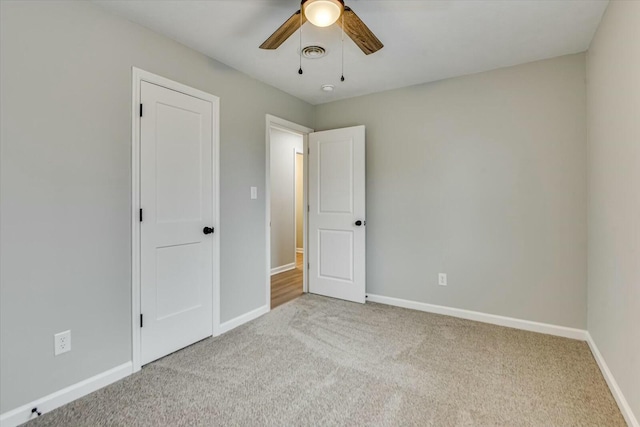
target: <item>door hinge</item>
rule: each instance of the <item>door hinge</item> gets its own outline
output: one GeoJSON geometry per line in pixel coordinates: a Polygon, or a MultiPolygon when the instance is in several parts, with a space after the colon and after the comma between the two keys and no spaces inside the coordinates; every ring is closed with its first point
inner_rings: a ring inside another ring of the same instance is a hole
{"type": "Polygon", "coordinates": [[[139,221],[142,222],[143,220],[143,209],[141,209],[143,208],[139,209],[139,221]]]}
{"type": "Polygon", "coordinates": [[[308,205],[308,212],[310,212],[310,205],[308,205]]]}
{"type": "Polygon", "coordinates": [[[143,326],[143,314],[140,314],[140,328],[144,327],[143,326]]]}
{"type": "Polygon", "coordinates": [[[310,263],[308,263],[308,267],[307,265],[308,270],[310,270],[310,263]]]}
{"type": "Polygon", "coordinates": [[[143,105],[141,102],[139,109],[139,116],[142,117],[143,117],[143,105]]]}
{"type": "Polygon", "coordinates": [[[308,146],[308,154],[310,154],[310,149],[308,146]]]}

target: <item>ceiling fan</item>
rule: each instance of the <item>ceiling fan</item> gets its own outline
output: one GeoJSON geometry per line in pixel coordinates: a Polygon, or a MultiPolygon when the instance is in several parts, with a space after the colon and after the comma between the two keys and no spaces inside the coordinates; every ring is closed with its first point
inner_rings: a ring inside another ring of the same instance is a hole
{"type": "Polygon", "coordinates": [[[266,40],[260,45],[260,49],[276,49],[307,21],[319,27],[327,27],[337,22],[344,31],[367,56],[381,49],[383,45],[373,33],[348,6],[344,6],[344,0],[301,0],[301,9],[297,11],[266,40]]]}

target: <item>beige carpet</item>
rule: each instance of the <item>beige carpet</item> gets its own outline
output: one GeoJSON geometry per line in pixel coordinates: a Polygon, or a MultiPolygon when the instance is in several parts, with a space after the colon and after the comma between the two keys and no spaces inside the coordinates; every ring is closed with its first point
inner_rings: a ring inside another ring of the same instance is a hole
{"type": "Polygon", "coordinates": [[[316,296],[305,295],[248,324],[217,338],[208,339],[147,366],[141,372],[34,420],[33,426],[175,426],[262,425],[285,426],[313,425],[528,426],[624,426],[624,421],[586,344],[582,342],[377,304],[360,305],[316,296]]]}

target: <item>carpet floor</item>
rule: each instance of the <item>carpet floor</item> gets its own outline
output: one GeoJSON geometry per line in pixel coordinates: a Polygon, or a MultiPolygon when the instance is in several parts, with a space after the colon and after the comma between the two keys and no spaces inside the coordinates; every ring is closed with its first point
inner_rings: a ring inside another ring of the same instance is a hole
{"type": "Polygon", "coordinates": [[[310,295],[305,295],[272,311],[268,314],[219,337],[207,339],[146,366],[140,372],[31,421],[29,426],[248,426],[359,425],[392,426],[625,426],[624,421],[586,343],[578,341],[372,303],[362,305],[310,295]]]}

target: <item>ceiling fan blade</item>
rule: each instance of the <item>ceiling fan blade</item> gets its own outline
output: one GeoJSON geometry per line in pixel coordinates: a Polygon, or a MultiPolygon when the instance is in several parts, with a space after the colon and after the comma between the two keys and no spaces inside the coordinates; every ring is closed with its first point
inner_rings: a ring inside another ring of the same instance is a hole
{"type": "Polygon", "coordinates": [[[345,6],[344,9],[344,24],[340,18],[337,22],[344,30],[344,31],[365,54],[368,55],[382,49],[384,46],[374,34],[349,7],[345,6]]]}
{"type": "Polygon", "coordinates": [[[300,10],[296,12],[284,23],[266,40],[260,46],[261,49],[276,49],[307,21],[303,13],[301,18],[301,12],[300,10]]]}

